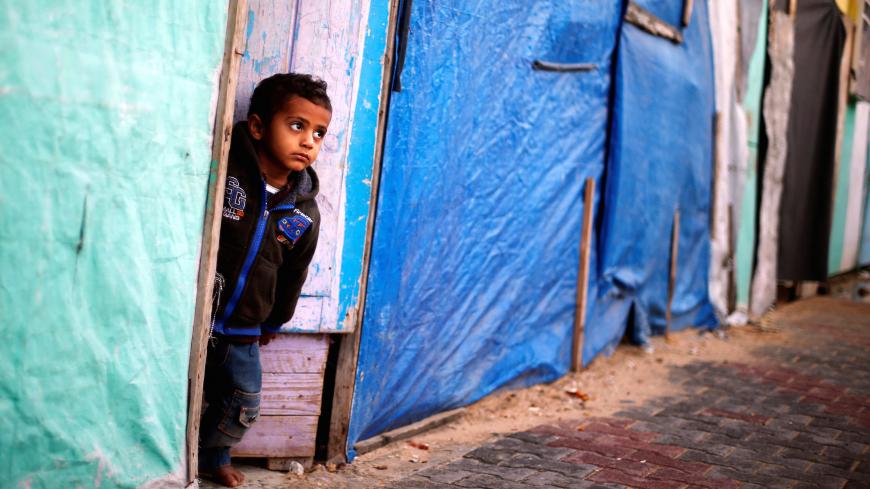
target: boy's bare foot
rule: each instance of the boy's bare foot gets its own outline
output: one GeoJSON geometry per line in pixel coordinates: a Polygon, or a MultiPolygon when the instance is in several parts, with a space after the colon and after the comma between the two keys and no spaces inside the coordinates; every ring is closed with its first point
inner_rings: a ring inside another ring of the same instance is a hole
{"type": "Polygon", "coordinates": [[[245,477],[240,471],[231,465],[224,465],[210,472],[200,471],[200,476],[210,479],[227,487],[237,487],[244,483],[245,477]]]}

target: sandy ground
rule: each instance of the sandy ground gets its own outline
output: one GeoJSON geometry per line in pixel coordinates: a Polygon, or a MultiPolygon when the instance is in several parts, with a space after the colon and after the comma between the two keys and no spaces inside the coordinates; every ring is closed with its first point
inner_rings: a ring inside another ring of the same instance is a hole
{"type": "MultiPolygon", "coordinates": [[[[273,472],[253,466],[241,466],[248,479],[244,487],[251,488],[342,489],[375,488],[430,466],[454,460],[478,446],[503,435],[559,420],[584,418],[590,416],[607,416],[655,397],[677,394],[680,388],[670,382],[667,373],[670,368],[698,360],[743,362],[751,359],[751,351],[766,344],[782,341],[782,336],[793,332],[777,329],[777,311],[773,311],[758,325],[734,327],[711,332],[688,330],[672,334],[669,341],[662,337],[652,338],[651,348],[643,349],[626,344],[620,345],[612,356],[597,358],[590,367],[577,374],[570,374],[555,382],[514,391],[498,392],[468,407],[461,418],[449,424],[404,441],[400,441],[357,457],[352,464],[326,467],[317,464],[308,473],[300,475],[273,472]]],[[[859,297],[855,291],[870,284],[870,274],[865,273],[859,277],[831,282],[831,295],[854,300],[870,301],[870,297],[859,297]]],[[[201,487],[219,487],[205,482],[201,487]]]]}

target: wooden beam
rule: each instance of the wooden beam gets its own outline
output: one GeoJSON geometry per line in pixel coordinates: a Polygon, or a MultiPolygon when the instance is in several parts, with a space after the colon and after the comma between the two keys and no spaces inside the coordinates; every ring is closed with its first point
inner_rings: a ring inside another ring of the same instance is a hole
{"type": "Polygon", "coordinates": [[[390,0],[389,9],[388,26],[383,65],[382,80],[373,166],[370,206],[367,220],[359,298],[352,315],[354,324],[353,332],[341,337],[338,357],[327,450],[327,458],[332,461],[346,461],[347,441],[358,362],[360,340],[362,332],[363,312],[367,294],[368,275],[375,222],[384,143],[391,90],[391,75],[393,70],[395,41],[399,0],[390,0]]]}
{"type": "Polygon", "coordinates": [[[693,6],[694,0],[684,0],[682,18],[682,26],[685,27],[689,26],[691,19],[693,10],[693,6]]]}
{"type": "Polygon", "coordinates": [[[460,408],[440,413],[416,422],[356,443],[354,447],[358,454],[363,454],[397,441],[404,440],[433,429],[444,425],[460,418],[465,413],[465,408],[460,408]]]}
{"type": "Polygon", "coordinates": [[[579,372],[582,368],[582,344],[585,327],[589,274],[589,266],[591,246],[591,236],[595,189],[595,179],[590,177],[586,179],[584,195],[584,209],[581,239],[576,303],[574,327],[572,342],[572,371],[579,372]]]}
{"type": "Polygon", "coordinates": [[[206,349],[211,323],[212,297],[220,232],[221,215],[225,185],[227,161],[232,130],[234,103],[239,65],[244,48],[244,35],[247,18],[247,0],[230,0],[228,12],[224,54],[221,71],[212,146],[210,174],[202,238],[193,329],[189,361],[188,384],[188,405],[186,438],[187,464],[187,483],[195,481],[197,471],[198,445],[206,349]]]}
{"type": "Polygon", "coordinates": [[[630,1],[624,19],[628,22],[653,35],[667,39],[676,44],[682,43],[683,39],[682,33],[676,28],[670,25],[650,12],[639,6],[634,1],[630,1]]]}
{"type": "Polygon", "coordinates": [[[665,336],[669,341],[669,335],[671,327],[672,311],[672,303],[676,285],[678,254],[680,219],[680,213],[677,208],[674,213],[670,255],[670,264],[666,318],[666,325],[665,336]]]}

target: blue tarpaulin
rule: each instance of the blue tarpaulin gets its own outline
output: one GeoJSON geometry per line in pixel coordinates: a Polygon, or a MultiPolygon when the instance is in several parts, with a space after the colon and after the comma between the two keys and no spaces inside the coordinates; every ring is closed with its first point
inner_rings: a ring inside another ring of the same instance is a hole
{"type": "MultiPolygon", "coordinates": [[[[661,328],[666,300],[671,217],[678,206],[682,213],[679,280],[674,306],[676,327],[715,323],[707,296],[708,234],[713,104],[712,57],[704,2],[698,2],[681,46],[620,23],[624,6],[610,0],[512,2],[501,0],[475,2],[416,0],[412,7],[400,91],[391,98],[348,445],[442,411],[471,403],[498,389],[556,380],[569,369],[581,230],[583,180],[592,176],[605,200],[596,217],[584,357],[585,362],[619,341],[631,316],[637,341],[661,328]],[[591,70],[562,72],[532,70],[534,60],[560,64],[593,65],[591,70]],[[612,65],[618,40],[621,44],[618,66],[612,65]]],[[[648,8],[677,26],[683,0],[649,2],[648,8]]]]}
{"type": "MultiPolygon", "coordinates": [[[[601,210],[599,255],[593,266],[590,285],[590,308],[588,312],[583,351],[584,362],[615,347],[628,329],[634,343],[645,343],[650,335],[664,333],[674,211],[679,209],[680,219],[677,277],[672,309],[672,330],[678,330],[690,326],[714,326],[718,323],[709,300],[707,285],[710,255],[709,227],[712,184],[712,148],[715,101],[713,59],[706,2],[694,2],[693,16],[688,26],[682,30],[683,42],[678,44],[650,34],[627,22],[623,25],[616,68],[611,151],[607,167],[605,197],[601,210]]],[[[680,27],[683,0],[638,0],[636,3],[672,26],[680,27]]]]}

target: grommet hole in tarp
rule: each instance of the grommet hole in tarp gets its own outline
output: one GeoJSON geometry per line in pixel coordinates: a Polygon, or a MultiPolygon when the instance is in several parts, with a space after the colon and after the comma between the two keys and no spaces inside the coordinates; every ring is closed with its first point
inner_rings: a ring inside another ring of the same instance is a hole
{"type": "Polygon", "coordinates": [[[597,65],[589,63],[558,63],[539,60],[534,60],[532,64],[533,69],[538,71],[561,72],[587,72],[597,70],[597,65]]]}

